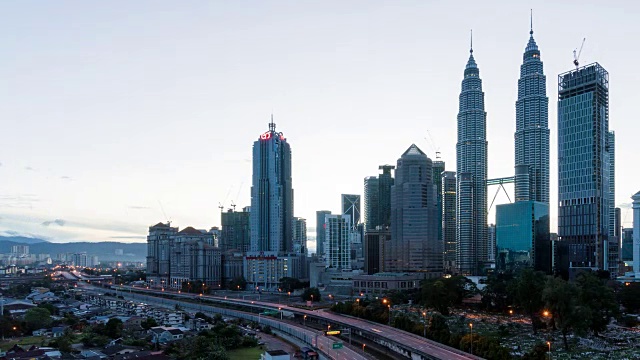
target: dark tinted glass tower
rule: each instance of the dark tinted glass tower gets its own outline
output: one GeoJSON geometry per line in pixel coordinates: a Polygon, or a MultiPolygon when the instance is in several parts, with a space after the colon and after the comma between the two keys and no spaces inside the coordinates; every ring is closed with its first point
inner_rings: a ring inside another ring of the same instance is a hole
{"type": "Polygon", "coordinates": [[[251,251],[291,252],[293,248],[293,195],[291,171],[291,148],[283,134],[275,130],[276,126],[272,119],[268,131],[259,136],[258,140],[253,143],[253,172],[251,194],[251,211],[250,216],[251,238],[251,251]]]}
{"type": "MultiPolygon", "coordinates": [[[[523,63],[520,68],[520,78],[518,82],[518,98],[516,102],[515,162],[515,166],[527,166],[529,175],[528,182],[529,197],[521,199],[549,203],[549,139],[548,116],[548,98],[546,94],[546,77],[543,72],[543,65],[538,47],[533,37],[533,32],[531,28],[530,37],[523,56],[523,63]]],[[[516,179],[516,186],[521,182],[516,179]]]]}
{"type": "Polygon", "coordinates": [[[433,173],[431,160],[416,145],[412,145],[401,157],[397,163],[395,184],[392,188],[391,205],[391,239],[387,258],[385,251],[385,271],[400,272],[404,271],[421,272],[427,272],[429,276],[439,276],[442,272],[442,243],[438,238],[438,220],[435,193],[435,187],[432,180],[433,173]]]}
{"type": "Polygon", "coordinates": [[[375,176],[369,176],[364,179],[364,213],[365,231],[372,230],[381,224],[380,223],[378,215],[379,207],[379,199],[378,195],[379,189],[379,179],[375,176]]]}
{"type": "MultiPolygon", "coordinates": [[[[440,153],[436,152],[436,159],[433,163],[433,171],[432,180],[435,187],[436,193],[437,220],[438,224],[442,223],[442,199],[442,194],[443,190],[442,185],[442,174],[445,170],[445,162],[438,159],[440,153]]],[[[441,225],[438,225],[438,239],[442,242],[444,242],[443,235],[443,229],[441,225]]]]}
{"type": "Polygon", "coordinates": [[[452,272],[455,270],[456,255],[456,179],[455,172],[445,171],[442,175],[441,181],[442,183],[442,230],[444,246],[444,266],[445,270],[452,272]]]}
{"type": "Polygon", "coordinates": [[[477,275],[482,273],[487,256],[487,197],[486,193],[487,165],[486,114],[484,107],[484,95],[477,65],[473,56],[473,51],[471,47],[470,56],[465,68],[462,89],[459,99],[459,111],[457,119],[457,133],[458,137],[456,157],[458,178],[456,227],[457,227],[456,261],[459,271],[463,274],[477,275]]]}
{"type": "Polygon", "coordinates": [[[609,74],[598,62],[558,75],[558,191],[559,195],[558,222],[558,233],[560,241],[568,245],[570,275],[577,269],[585,268],[609,270],[609,241],[615,230],[610,229],[613,209],[611,204],[615,195],[612,182],[614,170],[611,162],[613,157],[614,149],[613,137],[609,130],[609,74]]]}
{"type": "Polygon", "coordinates": [[[327,210],[321,210],[316,212],[316,254],[319,258],[324,256],[324,244],[326,239],[325,216],[331,214],[331,212],[327,210]]]}
{"type": "Polygon", "coordinates": [[[348,215],[350,221],[351,227],[355,229],[360,222],[361,204],[361,199],[360,195],[348,194],[341,194],[342,215],[348,215]]]}
{"type": "Polygon", "coordinates": [[[219,246],[222,251],[234,250],[239,251],[244,253],[250,250],[250,227],[249,222],[250,212],[242,211],[237,212],[231,209],[227,210],[229,211],[221,213],[221,224],[222,222],[221,237],[219,242],[219,246]]]}

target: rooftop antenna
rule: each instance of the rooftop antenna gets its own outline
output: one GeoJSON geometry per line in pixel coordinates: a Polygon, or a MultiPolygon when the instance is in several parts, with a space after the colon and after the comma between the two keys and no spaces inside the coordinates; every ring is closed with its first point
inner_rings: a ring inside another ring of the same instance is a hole
{"type": "Polygon", "coordinates": [[[530,17],[530,34],[533,35],[533,22],[532,9],[529,10],[531,10],[530,17]]]}
{"type": "Polygon", "coordinates": [[[573,62],[576,67],[577,70],[579,66],[579,60],[584,44],[586,37],[584,37],[582,43],[578,52],[577,52],[577,49],[575,49],[573,50],[574,60],[573,62]],[[577,55],[576,56],[576,51],[577,53],[577,55]]]}
{"type": "Polygon", "coordinates": [[[472,55],[473,51],[473,37],[472,28],[470,31],[470,52],[472,55]]]}
{"type": "Polygon", "coordinates": [[[273,117],[273,112],[271,115],[271,121],[269,125],[269,129],[270,131],[274,131],[275,133],[275,125],[273,117]]]}

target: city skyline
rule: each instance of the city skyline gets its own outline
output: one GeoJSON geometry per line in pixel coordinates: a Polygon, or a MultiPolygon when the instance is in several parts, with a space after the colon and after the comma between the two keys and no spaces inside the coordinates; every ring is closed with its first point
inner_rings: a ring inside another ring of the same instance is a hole
{"type": "MultiPolygon", "coordinates": [[[[363,195],[362,178],[375,175],[378,164],[390,163],[413,141],[433,159],[438,148],[450,171],[454,170],[457,99],[468,42],[468,28],[474,28],[474,49],[480,63],[486,101],[489,178],[513,175],[514,147],[498,148],[500,141],[512,143],[515,126],[514,110],[522,51],[529,32],[529,7],[498,2],[508,15],[488,16],[486,5],[466,8],[408,2],[392,7],[379,3],[278,6],[272,3],[247,10],[241,6],[154,3],[153,11],[141,5],[127,4],[120,9],[85,4],[75,7],[63,2],[60,7],[51,5],[5,4],[0,7],[7,16],[1,38],[12,57],[1,60],[6,103],[0,111],[13,135],[4,138],[7,147],[0,157],[0,231],[46,237],[55,241],[84,240],[143,241],[150,225],[169,219],[180,225],[207,229],[221,224],[218,203],[249,206],[251,169],[249,145],[265,126],[272,111],[278,126],[294,144],[293,167],[296,216],[314,220],[316,210],[327,209],[339,213],[341,193],[363,195]],[[348,161],[336,171],[318,173],[318,165],[357,144],[362,159],[348,161]],[[333,29],[320,33],[312,27],[335,22],[333,29]],[[330,147],[317,151],[330,138],[330,147]],[[312,131],[313,123],[323,127],[312,131]],[[286,30],[298,28],[297,35],[286,30]]],[[[548,98],[557,99],[556,75],[573,69],[571,51],[587,39],[580,63],[599,62],[612,74],[611,119],[616,135],[616,205],[623,205],[622,225],[629,226],[632,218],[626,207],[636,190],[637,168],[623,165],[633,163],[633,135],[640,127],[633,122],[633,95],[639,75],[627,72],[638,50],[607,33],[638,34],[632,15],[635,4],[621,6],[534,4],[535,39],[543,50],[548,98]],[[567,28],[562,15],[571,9],[583,22],[567,28]]],[[[550,147],[551,231],[556,231],[557,202],[557,104],[549,102],[550,147]]],[[[501,194],[497,203],[508,201],[501,194]]]]}

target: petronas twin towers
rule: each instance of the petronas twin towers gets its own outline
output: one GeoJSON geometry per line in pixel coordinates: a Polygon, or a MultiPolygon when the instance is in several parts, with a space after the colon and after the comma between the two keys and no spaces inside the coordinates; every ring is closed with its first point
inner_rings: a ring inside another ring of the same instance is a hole
{"type": "MultiPolygon", "coordinates": [[[[459,111],[457,119],[457,129],[458,139],[456,147],[457,167],[456,242],[456,264],[459,271],[464,274],[478,275],[483,273],[489,259],[489,245],[487,229],[487,163],[488,145],[486,135],[486,114],[484,106],[484,94],[477,64],[473,55],[473,46],[471,45],[469,58],[465,68],[459,100],[459,111]]],[[[529,175],[524,187],[515,195],[523,200],[531,200],[549,203],[549,147],[548,104],[542,60],[531,29],[529,41],[525,49],[518,84],[518,99],[516,103],[515,167],[529,175]]]]}

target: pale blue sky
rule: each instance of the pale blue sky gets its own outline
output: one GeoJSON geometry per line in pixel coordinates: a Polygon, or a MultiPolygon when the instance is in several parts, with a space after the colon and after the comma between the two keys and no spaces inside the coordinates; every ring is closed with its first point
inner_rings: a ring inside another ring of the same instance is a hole
{"type": "MultiPolygon", "coordinates": [[[[463,70],[468,57],[469,29],[474,29],[474,53],[483,81],[487,111],[490,177],[509,176],[513,171],[513,138],[517,79],[529,29],[529,8],[534,8],[534,36],[542,52],[550,101],[552,205],[557,200],[556,116],[557,74],[572,69],[572,51],[586,37],[581,64],[598,61],[611,73],[610,123],[617,136],[617,204],[625,204],[640,187],[634,132],[639,133],[637,105],[640,74],[637,69],[640,4],[630,1],[320,1],[150,1],[0,1],[0,125],[0,230],[48,237],[55,241],[110,240],[143,241],[149,225],[165,220],[160,204],[176,226],[205,228],[220,225],[218,203],[250,205],[251,143],[267,128],[270,112],[292,146],[296,215],[309,219],[308,227],[315,227],[315,210],[339,210],[340,193],[362,193],[363,177],[376,174],[378,165],[394,162],[414,142],[432,158],[438,146],[449,170],[455,170],[456,115],[463,70]],[[436,144],[425,141],[428,130],[436,144]]],[[[630,225],[631,215],[623,211],[624,225],[630,225]]],[[[496,202],[508,201],[501,193],[496,202]]]]}

